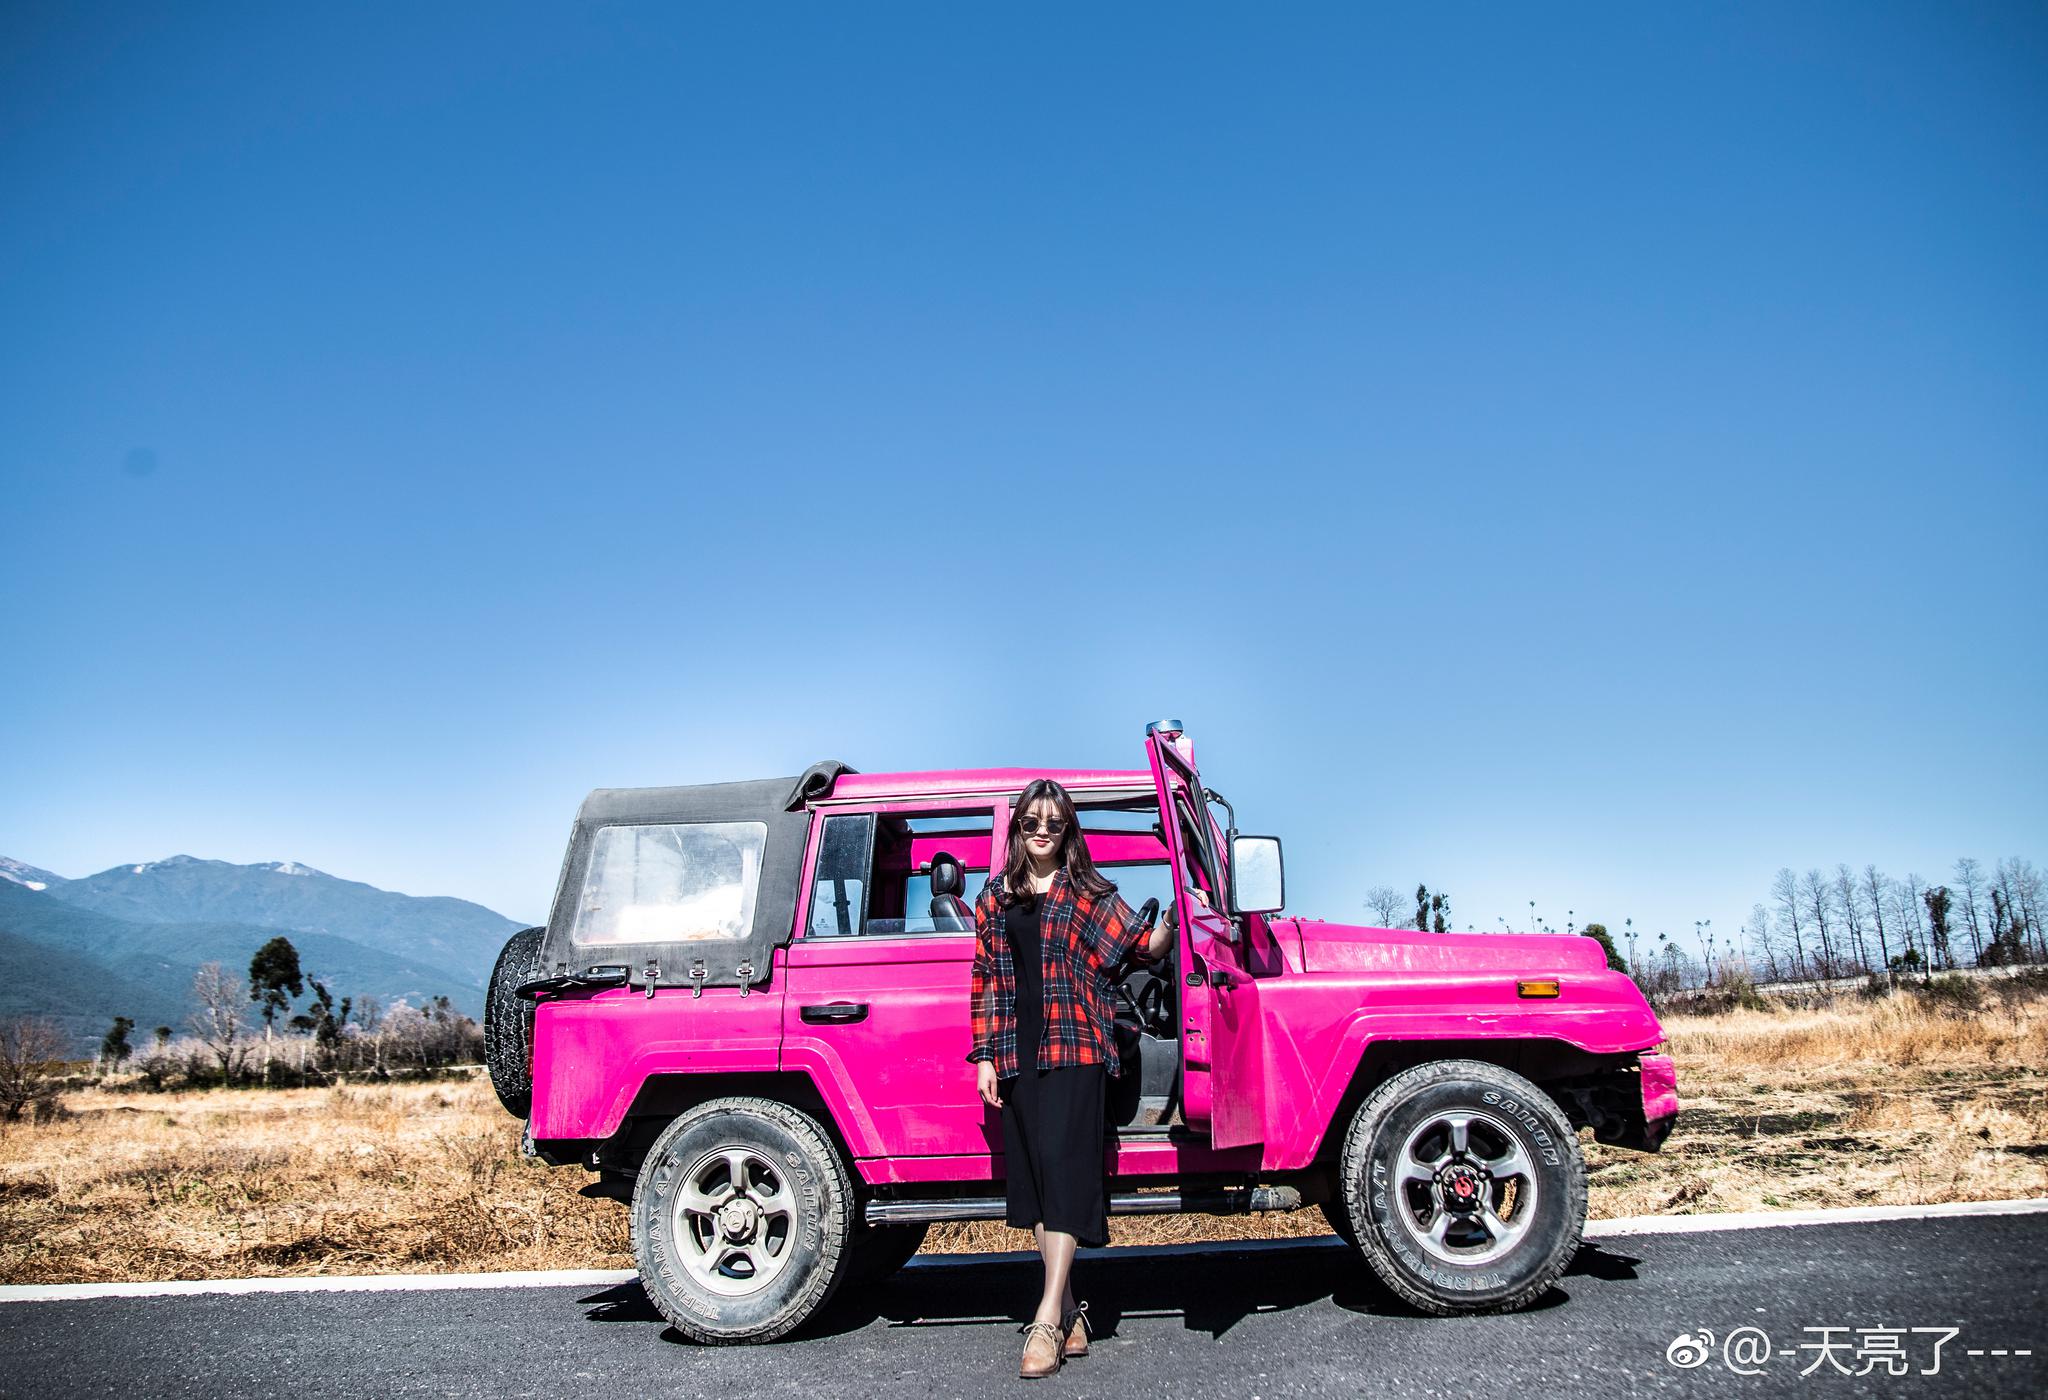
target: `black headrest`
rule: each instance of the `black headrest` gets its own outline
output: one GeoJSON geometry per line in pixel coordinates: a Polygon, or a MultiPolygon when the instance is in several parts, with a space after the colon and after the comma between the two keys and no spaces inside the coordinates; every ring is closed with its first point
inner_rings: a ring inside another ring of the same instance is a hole
{"type": "Polygon", "coordinates": [[[965,887],[965,872],[960,862],[950,854],[942,851],[934,854],[929,862],[931,895],[936,898],[942,895],[961,896],[965,887]]]}

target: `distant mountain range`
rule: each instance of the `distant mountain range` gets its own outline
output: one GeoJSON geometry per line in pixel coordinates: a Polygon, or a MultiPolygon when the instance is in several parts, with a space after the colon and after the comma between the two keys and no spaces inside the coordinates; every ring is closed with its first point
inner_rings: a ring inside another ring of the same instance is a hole
{"type": "Polygon", "coordinates": [[[134,1018],[140,1047],[157,1024],[185,1031],[193,975],[202,963],[216,961],[243,978],[256,949],[282,934],[297,947],[304,972],[323,981],[335,995],[413,1001],[444,994],[461,1011],[480,1017],[488,972],[506,938],[522,926],[480,905],[448,897],[414,897],[339,878],[291,861],[244,865],[180,855],[72,879],[0,856],[0,1015],[28,1012],[50,1016],[72,1036],[80,1054],[92,1049],[117,1014],[134,1018]]]}

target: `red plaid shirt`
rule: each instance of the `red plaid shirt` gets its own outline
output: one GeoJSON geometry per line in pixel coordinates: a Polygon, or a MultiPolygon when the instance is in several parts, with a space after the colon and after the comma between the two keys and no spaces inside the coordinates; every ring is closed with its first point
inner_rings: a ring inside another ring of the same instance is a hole
{"type": "MultiPolygon", "coordinates": [[[[1040,898],[1043,1007],[1043,1038],[1037,1051],[1036,1066],[1045,1069],[1103,1063],[1111,1076],[1120,1072],[1115,1038],[1112,978],[1128,955],[1147,961],[1141,946],[1148,931],[1137,924],[1135,912],[1115,891],[1093,900],[1073,889],[1062,866],[1054,871],[1048,890],[1040,898]]],[[[1016,1006],[1017,983],[998,890],[1002,876],[998,870],[979,893],[974,910],[976,947],[971,976],[971,1015],[974,1046],[968,1061],[993,1060],[999,1079],[1019,1073],[1016,1006]]]]}

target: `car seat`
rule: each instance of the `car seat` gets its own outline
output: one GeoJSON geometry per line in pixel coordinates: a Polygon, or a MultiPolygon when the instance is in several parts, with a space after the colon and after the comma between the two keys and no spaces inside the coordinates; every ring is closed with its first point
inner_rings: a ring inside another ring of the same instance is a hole
{"type": "Polygon", "coordinates": [[[934,853],[929,863],[931,897],[930,912],[935,931],[944,932],[972,931],[972,909],[961,897],[965,884],[965,872],[960,862],[947,852],[934,853]]]}

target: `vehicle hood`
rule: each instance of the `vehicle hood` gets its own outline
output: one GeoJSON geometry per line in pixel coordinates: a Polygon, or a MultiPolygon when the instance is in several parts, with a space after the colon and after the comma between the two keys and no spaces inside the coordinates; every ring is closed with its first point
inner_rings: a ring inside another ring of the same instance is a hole
{"type": "Polygon", "coordinates": [[[1604,950],[1596,940],[1578,935],[1499,933],[1429,933],[1411,929],[1387,929],[1333,923],[1309,918],[1284,917],[1272,921],[1276,933],[1298,937],[1303,967],[1308,972],[1376,971],[1422,973],[1513,972],[1531,976],[1604,970],[1607,965],[1604,950]]]}

